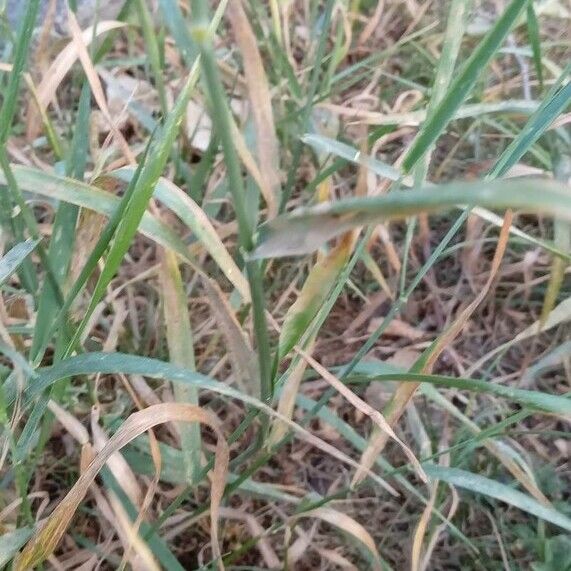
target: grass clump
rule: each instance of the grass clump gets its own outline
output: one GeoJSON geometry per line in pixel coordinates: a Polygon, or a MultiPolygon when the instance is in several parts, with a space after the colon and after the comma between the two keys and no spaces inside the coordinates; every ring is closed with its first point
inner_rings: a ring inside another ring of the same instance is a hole
{"type": "Polygon", "coordinates": [[[571,220],[569,13],[563,3],[513,0],[492,14],[487,3],[452,0],[434,6],[413,0],[288,2],[139,0],[115,4],[113,13],[84,14],[81,1],[47,14],[35,29],[41,1],[28,0],[18,30],[8,17],[1,65],[0,152],[1,243],[0,274],[0,396],[1,448],[0,564],[10,568],[257,569],[567,569],[570,525],[567,429],[571,418],[569,351],[571,220]],[[64,38],[49,36],[50,17],[67,19],[64,38]]]}

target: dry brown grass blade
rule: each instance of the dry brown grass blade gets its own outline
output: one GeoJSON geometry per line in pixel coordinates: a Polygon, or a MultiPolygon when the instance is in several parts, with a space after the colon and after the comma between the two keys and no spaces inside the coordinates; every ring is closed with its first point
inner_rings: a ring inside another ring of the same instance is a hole
{"type": "Polygon", "coordinates": [[[166,403],[152,406],[142,411],[133,413],[113,436],[102,450],[94,459],[72,488],[43,525],[37,530],[24,549],[14,566],[14,571],[27,571],[45,560],[54,550],[62,538],[75,512],[100,470],[111,456],[138,436],[157,425],[169,422],[199,422],[211,428],[217,436],[214,468],[212,473],[211,498],[211,530],[213,558],[218,560],[219,569],[223,569],[218,537],[219,509],[224,490],[229,459],[229,450],[221,429],[219,419],[211,412],[192,405],[175,403],[166,403]]]}
{"type": "MultiPolygon", "coordinates": [[[[116,452],[109,457],[107,461],[107,465],[120,486],[133,504],[138,509],[140,509],[143,497],[143,492],[132,469],[120,452],[116,452]]],[[[91,428],[94,450],[98,453],[104,450],[109,441],[109,438],[99,423],[100,416],[98,407],[93,407],[91,414],[91,428]]]]}
{"type": "Polygon", "coordinates": [[[92,62],[75,15],[68,5],[68,24],[72,35],[73,41],[77,49],[77,53],[91,88],[95,100],[98,106],[109,126],[117,143],[122,151],[126,161],[132,165],[136,164],[135,156],[123,135],[117,127],[116,122],[111,115],[108,107],[106,97],[101,82],[92,62]]]}
{"type": "MultiPolygon", "coordinates": [[[[307,361],[301,359],[294,367],[284,383],[280,396],[277,409],[278,412],[292,420],[295,407],[295,402],[304,373],[307,367],[307,361]]],[[[270,448],[275,445],[286,435],[288,428],[286,424],[279,420],[275,420],[272,424],[272,428],[267,443],[270,448]]],[[[313,350],[315,341],[315,337],[308,343],[307,354],[311,354],[313,350]]]]}
{"type": "Polygon", "coordinates": [[[365,27],[361,33],[358,40],[358,44],[361,46],[368,41],[368,40],[378,26],[381,18],[383,14],[385,6],[385,0],[378,0],[377,5],[374,12],[372,17],[370,18],[365,27]]]}
{"type": "Polygon", "coordinates": [[[228,10],[229,19],[237,45],[242,55],[247,88],[256,131],[258,157],[263,184],[266,188],[264,195],[268,208],[268,217],[273,218],[277,213],[279,203],[280,187],[279,160],[279,146],[275,128],[269,84],[264,70],[262,58],[258,49],[258,43],[245,11],[241,0],[235,0],[229,3],[228,10]]]}
{"type": "MultiPolygon", "coordinates": [[[[494,281],[504,255],[508,240],[511,223],[513,215],[511,211],[506,211],[503,224],[487,281],[473,301],[466,307],[450,326],[426,351],[421,357],[421,365],[416,372],[425,373],[430,373],[436,361],[444,350],[462,330],[468,320],[487,295],[494,281]]],[[[385,417],[390,426],[394,426],[402,415],[408,403],[414,395],[420,383],[404,382],[399,385],[385,411],[385,417]]],[[[371,468],[379,454],[383,451],[388,439],[387,434],[374,429],[366,449],[361,456],[361,465],[367,468],[371,468]]],[[[360,483],[366,475],[360,470],[353,478],[353,485],[360,483]]]]}
{"type": "MultiPolygon", "coordinates": [[[[62,81],[73,65],[79,57],[78,48],[75,42],[70,42],[58,55],[46,73],[39,85],[37,91],[37,102],[41,113],[45,112],[48,106],[55,96],[55,94],[62,81]]],[[[127,26],[125,23],[116,21],[104,21],[98,23],[96,30],[92,27],[87,28],[81,33],[83,45],[89,45],[93,39],[110,31],[127,26]]],[[[39,132],[40,124],[37,120],[37,114],[32,105],[28,110],[27,130],[26,133],[28,140],[36,138],[39,132]]]]}
{"type": "Polygon", "coordinates": [[[423,540],[434,508],[438,486],[438,482],[436,481],[431,483],[429,500],[425,507],[416,527],[413,540],[411,559],[411,571],[421,571],[421,560],[423,540]]]}
{"type": "Polygon", "coordinates": [[[310,366],[344,397],[351,404],[358,410],[371,419],[384,434],[392,439],[400,446],[419,477],[424,482],[428,482],[428,478],[418,460],[412,451],[397,435],[381,413],[372,407],[360,398],[343,383],[318,362],[301,349],[296,348],[296,351],[308,362],[310,366]]]}
{"type": "Polygon", "coordinates": [[[125,567],[128,560],[133,571],[161,571],[160,567],[147,543],[144,542],[138,533],[138,527],[137,522],[133,525],[122,504],[115,494],[111,492],[108,497],[110,505],[114,513],[114,519],[118,527],[121,531],[121,537],[122,541],[125,546],[123,560],[118,571],[122,571],[125,567]]]}
{"type": "Polygon", "coordinates": [[[228,351],[236,381],[241,390],[252,396],[260,395],[260,383],[258,361],[249,341],[224,294],[216,282],[204,276],[202,280],[207,294],[212,313],[216,320],[223,336],[227,343],[228,351]]]}
{"type": "Polygon", "coordinates": [[[344,513],[334,509],[325,507],[321,507],[305,512],[299,516],[295,516],[295,520],[301,517],[309,517],[319,519],[343,531],[363,544],[369,551],[373,559],[373,564],[372,568],[376,570],[383,570],[381,559],[373,539],[369,532],[357,521],[344,513]]]}

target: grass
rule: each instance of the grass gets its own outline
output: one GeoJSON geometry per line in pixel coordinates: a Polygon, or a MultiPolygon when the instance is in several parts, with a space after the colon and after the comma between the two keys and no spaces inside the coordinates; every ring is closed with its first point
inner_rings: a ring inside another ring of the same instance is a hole
{"type": "Polygon", "coordinates": [[[93,33],[86,50],[79,33],[38,46],[40,31],[32,32],[39,1],[28,0],[20,30],[5,34],[1,72],[0,145],[1,248],[0,267],[0,487],[0,565],[10,568],[201,569],[571,569],[571,526],[568,429],[571,418],[569,349],[570,175],[571,55],[564,4],[512,0],[489,21],[481,2],[446,2],[422,7],[415,1],[223,2],[159,0],[156,12],[146,0],[126,1],[118,17],[129,23],[93,33]],[[56,76],[48,63],[63,53],[77,64],[56,76]]]}

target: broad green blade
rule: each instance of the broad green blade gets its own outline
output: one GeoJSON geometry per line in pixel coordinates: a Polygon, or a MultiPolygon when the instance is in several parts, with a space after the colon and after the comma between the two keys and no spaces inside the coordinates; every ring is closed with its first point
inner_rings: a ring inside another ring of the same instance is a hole
{"type": "Polygon", "coordinates": [[[481,206],[488,208],[507,209],[511,208],[528,212],[549,214],[562,219],[571,219],[571,197],[563,184],[551,181],[526,178],[468,183],[454,183],[442,186],[393,192],[383,196],[347,199],[300,209],[279,217],[261,227],[253,258],[262,258],[300,255],[314,251],[330,239],[350,229],[392,218],[403,218],[425,212],[438,212],[458,205],[481,206]]]}

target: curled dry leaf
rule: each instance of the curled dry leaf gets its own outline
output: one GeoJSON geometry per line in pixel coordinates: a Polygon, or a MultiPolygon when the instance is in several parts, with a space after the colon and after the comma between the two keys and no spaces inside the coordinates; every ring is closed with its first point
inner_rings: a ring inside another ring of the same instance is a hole
{"type": "Polygon", "coordinates": [[[323,507],[308,511],[294,517],[294,518],[305,517],[310,517],[319,519],[328,523],[346,533],[357,540],[367,548],[369,555],[372,560],[372,568],[378,571],[383,569],[380,556],[376,547],[374,540],[367,530],[358,522],[346,514],[337,510],[330,508],[323,507]]]}
{"type": "Polygon", "coordinates": [[[211,412],[192,405],[175,403],[166,403],[152,406],[144,410],[132,414],[98,454],[48,519],[34,534],[15,563],[14,571],[28,571],[49,557],[62,538],[75,512],[100,470],[111,456],[138,436],[155,426],[168,422],[199,422],[208,426],[216,433],[217,439],[211,489],[211,531],[213,555],[218,561],[219,567],[223,568],[220,556],[220,550],[218,538],[218,527],[219,509],[224,490],[229,459],[229,449],[222,432],[218,418],[211,412]]]}

